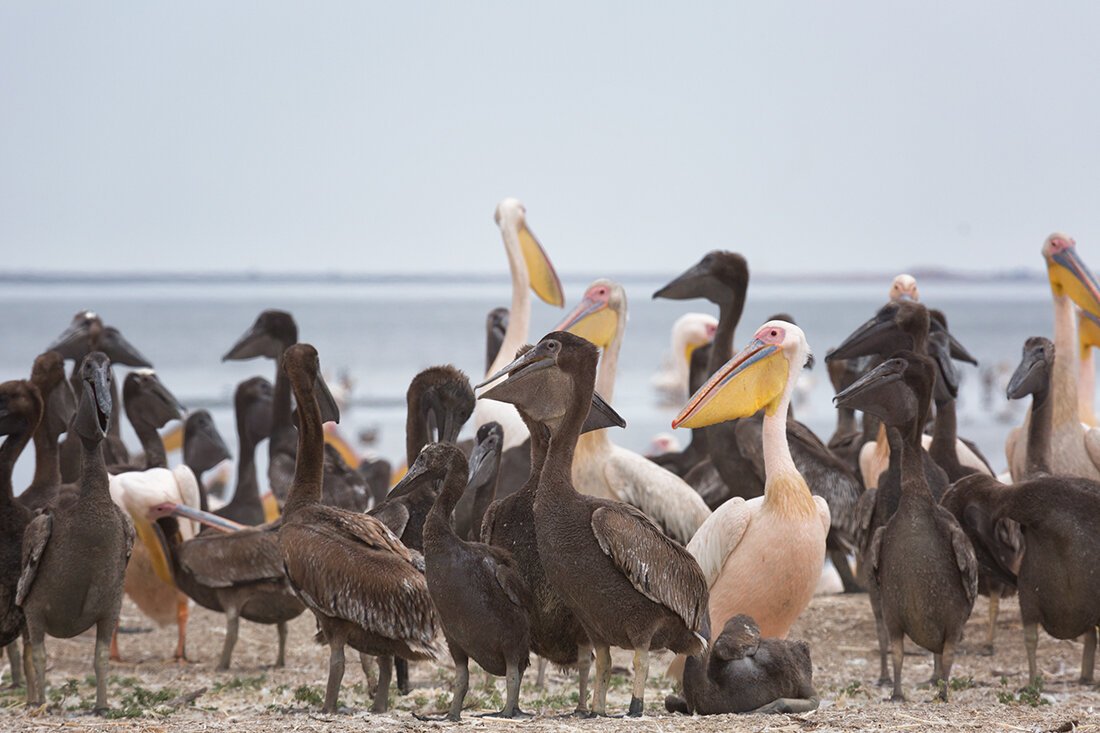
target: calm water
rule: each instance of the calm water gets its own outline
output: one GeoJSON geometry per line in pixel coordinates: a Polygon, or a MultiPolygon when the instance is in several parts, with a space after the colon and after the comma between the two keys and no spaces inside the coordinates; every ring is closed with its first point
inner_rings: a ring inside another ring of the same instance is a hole
{"type": "MultiPolygon", "coordinates": [[[[451,362],[476,378],[484,369],[484,318],[487,310],[510,302],[510,286],[504,282],[485,284],[388,283],[384,284],[144,284],[100,286],[78,284],[8,285],[0,295],[5,318],[0,319],[0,379],[25,378],[36,355],[66,327],[76,310],[92,309],[121,331],[155,365],[161,379],[186,406],[209,406],[230,446],[235,448],[230,395],[238,381],[259,373],[273,379],[273,364],[267,360],[222,363],[220,357],[251,324],[260,309],[278,307],[294,313],[302,340],[316,345],[327,374],[346,372],[354,383],[354,403],[344,411],[341,428],[350,439],[369,428],[379,431],[374,451],[394,461],[403,457],[404,393],[410,379],[423,367],[451,362]]],[[[1019,422],[1023,406],[1006,403],[1001,385],[1015,365],[1026,336],[1051,334],[1052,321],[1048,288],[1042,283],[984,285],[921,282],[922,300],[947,312],[953,333],[982,363],[982,370],[1000,370],[996,389],[983,389],[979,370],[965,365],[960,400],[960,432],[978,441],[996,468],[1004,467],[1003,440],[1010,426],[1019,422]]],[[[650,380],[669,347],[671,325],[683,312],[716,312],[707,302],[652,301],[650,295],[663,281],[629,283],[630,312],[614,402],[629,424],[614,440],[637,450],[645,450],[656,433],[666,431],[675,409],[659,407],[650,380]]],[[[805,331],[813,349],[821,356],[882,305],[888,285],[824,280],[813,284],[753,284],[734,349],[741,347],[758,324],[780,311],[791,313],[805,331]]],[[[805,376],[798,416],[827,440],[835,424],[828,377],[820,366],[805,376]]],[[[564,312],[536,301],[533,311],[532,340],[551,329],[564,312]]],[[[29,449],[16,468],[16,490],[30,482],[34,453],[29,449]]],[[[588,281],[565,280],[568,307],[581,296],[588,281]]],[[[127,424],[124,436],[132,446],[137,444],[127,424]]]]}

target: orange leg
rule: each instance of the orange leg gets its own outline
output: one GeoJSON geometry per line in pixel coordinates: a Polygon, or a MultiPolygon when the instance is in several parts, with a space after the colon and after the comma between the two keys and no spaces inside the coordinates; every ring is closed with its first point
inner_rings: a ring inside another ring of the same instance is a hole
{"type": "Polygon", "coordinates": [[[110,661],[117,662],[121,662],[123,661],[120,655],[118,645],[118,625],[117,622],[111,638],[109,657],[110,661]]]}
{"type": "Polygon", "coordinates": [[[186,633],[186,628],[189,615],[189,601],[186,597],[181,595],[177,602],[177,610],[178,642],[174,657],[176,662],[182,664],[188,662],[185,651],[186,633]]]}

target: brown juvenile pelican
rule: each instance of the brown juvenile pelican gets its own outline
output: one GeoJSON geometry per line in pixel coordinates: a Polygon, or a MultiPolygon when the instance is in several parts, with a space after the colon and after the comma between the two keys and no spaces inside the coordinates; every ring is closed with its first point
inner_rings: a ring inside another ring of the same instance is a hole
{"type": "Polygon", "coordinates": [[[32,368],[31,381],[37,388],[45,403],[43,417],[34,433],[35,461],[35,472],[31,483],[19,496],[17,500],[33,512],[43,509],[56,499],[61,483],[58,440],[61,434],[66,432],[76,409],[76,402],[71,386],[65,376],[63,359],[57,352],[47,351],[37,357],[32,368]]]}
{"type": "Polygon", "coordinates": [[[202,487],[202,509],[206,511],[206,488],[203,482],[203,475],[225,460],[230,459],[231,455],[208,410],[197,410],[190,413],[185,420],[182,450],[184,465],[190,468],[196,479],[202,487]]]}
{"type": "MultiPolygon", "coordinates": [[[[237,639],[240,619],[277,626],[278,648],[275,667],[284,667],[288,623],[306,610],[286,580],[278,538],[279,521],[256,527],[246,527],[234,532],[205,532],[185,542],[179,530],[181,524],[174,514],[190,520],[206,521],[201,512],[176,504],[162,504],[151,509],[150,518],[156,518],[158,531],[177,586],[197,603],[210,610],[226,613],[226,637],[216,670],[223,671],[229,668],[237,639]]],[[[218,515],[210,515],[213,522],[218,515]]]]}
{"type": "Polygon", "coordinates": [[[550,441],[534,504],[534,517],[539,556],[551,584],[581,623],[596,649],[596,677],[592,708],[597,715],[606,714],[606,694],[610,676],[610,645],[634,650],[634,680],[629,715],[638,716],[644,711],[644,690],[649,668],[648,650],[667,648],[679,653],[696,653],[706,645],[699,632],[705,625],[707,591],[705,579],[691,555],[664,534],[645,514],[628,504],[579,494],[572,485],[571,466],[576,443],[591,408],[599,352],[589,341],[566,332],[553,332],[542,339],[535,347],[491,377],[490,382],[507,377],[484,394],[484,398],[514,403],[549,430],[550,441]]]}
{"type": "MultiPolygon", "coordinates": [[[[624,502],[636,507],[645,513],[672,538],[685,545],[711,512],[697,492],[681,478],[634,452],[612,444],[608,429],[585,433],[579,437],[572,467],[573,486],[581,493],[624,502]]],[[[602,350],[596,380],[596,392],[609,401],[613,399],[616,372],[627,319],[627,304],[625,291],[619,283],[604,278],[591,283],[577,307],[565,317],[555,330],[568,331],[587,339],[602,350]]]]}
{"type": "MultiPolygon", "coordinates": [[[[250,328],[222,358],[226,360],[245,360],[257,357],[269,358],[275,361],[276,369],[270,426],[268,478],[271,491],[280,504],[285,500],[295,468],[297,434],[292,415],[290,385],[281,366],[281,359],[286,350],[298,341],[298,328],[291,313],[278,310],[264,310],[250,328]]],[[[367,509],[369,502],[366,485],[361,475],[349,468],[336,450],[327,447],[323,454],[325,463],[323,501],[327,504],[357,511],[367,509]]],[[[275,515],[275,510],[265,507],[265,515],[275,515]]]]}
{"type": "Polygon", "coordinates": [[[79,407],[70,430],[82,440],[82,468],[76,501],[37,516],[25,530],[22,574],[19,580],[16,602],[24,611],[32,664],[27,681],[27,703],[32,706],[45,705],[45,634],[61,638],[71,638],[94,626],[96,630],[94,665],[97,687],[95,709],[102,712],[107,709],[106,687],[110,638],[117,624],[122,598],[124,573],[134,539],[134,529],[125,513],[112,501],[104,459],[100,447],[107,434],[112,409],[110,360],[102,352],[92,352],[82,361],[79,407]]]}
{"type": "MultiPolygon", "coordinates": [[[[468,666],[470,657],[491,674],[506,677],[507,698],[503,708],[496,716],[510,718],[521,715],[518,702],[523,672],[529,663],[530,629],[526,610],[532,603],[531,592],[511,555],[498,547],[464,540],[457,535],[451,525],[451,516],[467,484],[467,475],[471,468],[458,447],[444,443],[434,443],[425,447],[410,470],[432,475],[444,483],[425,522],[424,535],[424,555],[428,587],[441,620],[445,637],[456,667],[456,680],[448,719],[458,721],[469,682],[468,666]]],[[[480,460],[481,454],[475,453],[474,460],[480,460]]]]}
{"type": "MultiPolygon", "coordinates": [[[[538,550],[535,529],[534,504],[550,438],[547,428],[527,415],[521,406],[516,406],[531,435],[531,475],[519,490],[492,503],[486,513],[481,530],[481,541],[506,550],[514,558],[526,584],[531,590],[534,601],[528,608],[531,634],[531,648],[540,657],[539,672],[542,677],[546,659],[562,667],[577,667],[579,680],[578,703],[575,711],[578,716],[588,716],[588,678],[591,665],[592,645],[578,619],[549,581],[538,550]]],[[[606,403],[593,393],[592,407],[581,432],[613,426],[623,427],[622,419],[603,409],[606,403]]],[[[532,348],[528,346],[520,350],[521,354],[532,348]]]]}
{"type": "MultiPolygon", "coordinates": [[[[345,644],[359,651],[365,668],[367,655],[388,657],[397,656],[417,660],[437,657],[435,614],[423,574],[422,556],[407,549],[385,525],[374,517],[321,504],[324,441],[322,423],[325,418],[338,420],[337,408],[321,378],[317,351],[309,344],[297,344],[287,349],[281,361],[297,400],[300,425],[298,433],[297,461],[279,532],[279,542],[288,579],[297,594],[316,617],[320,630],[318,636],[330,646],[329,675],[323,711],[334,713],[343,673],[345,644]]],[[[386,711],[391,668],[383,662],[372,711],[386,711]]]]}
{"type": "Polygon", "coordinates": [[[954,654],[977,594],[977,562],[972,546],[953,515],[937,503],[925,477],[921,435],[928,416],[937,368],[929,356],[901,350],[835,397],[838,403],[873,414],[892,430],[904,430],[904,442],[901,446],[901,496],[895,513],[874,533],[867,558],[867,578],[880,597],[883,625],[891,646],[894,674],[892,699],[903,702],[902,678],[904,636],[934,653],[933,684],[939,684],[939,697],[946,702],[954,654]]]}
{"type": "MultiPolygon", "coordinates": [[[[103,352],[110,360],[111,364],[135,367],[152,367],[151,363],[124,338],[117,328],[105,325],[99,315],[91,311],[79,311],[73,318],[69,327],[46,349],[57,351],[67,360],[73,360],[74,364],[70,380],[74,393],[78,393],[80,389],[80,369],[83,359],[93,351],[103,352]]],[[[61,450],[61,474],[64,483],[73,483],[78,479],[81,469],[81,449],[79,439],[67,434],[61,450]]],[[[127,463],[129,459],[129,453],[121,439],[120,430],[120,410],[114,410],[108,435],[103,445],[107,465],[127,463]]],[[[117,407],[118,395],[112,379],[112,399],[117,407]]]]}
{"type": "Polygon", "coordinates": [[[255,465],[256,445],[270,436],[272,411],[272,385],[267,379],[256,376],[239,383],[234,394],[235,417],[239,449],[236,487],[230,501],[214,513],[242,524],[253,526],[265,523],[268,519],[259,489],[255,465]]]}
{"type": "Polygon", "coordinates": [[[24,628],[24,614],[16,604],[16,591],[22,567],[21,558],[22,540],[25,530],[33,516],[32,511],[14,497],[12,474],[15,464],[43,417],[43,401],[39,390],[31,381],[15,380],[0,384],[0,435],[7,436],[0,448],[0,646],[6,646],[11,666],[13,686],[19,686],[21,662],[16,640],[24,628]]]}
{"type": "MultiPolygon", "coordinates": [[[[678,300],[703,298],[719,306],[719,317],[706,370],[708,376],[712,375],[733,356],[733,338],[744,308],[749,279],[748,265],[744,257],[737,253],[716,250],[706,254],[698,263],[654,293],[652,297],[678,300]]],[[[730,496],[751,498],[762,495],[764,489],[763,482],[754,471],[750,462],[741,455],[735,433],[737,421],[727,421],[707,428],[704,432],[710,463],[725,489],[710,492],[719,499],[709,503],[713,509],[730,496]]]]}

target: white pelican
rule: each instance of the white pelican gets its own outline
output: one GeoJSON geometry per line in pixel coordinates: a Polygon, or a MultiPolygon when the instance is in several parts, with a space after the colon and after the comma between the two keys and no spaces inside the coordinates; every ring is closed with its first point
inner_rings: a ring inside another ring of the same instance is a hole
{"type": "MultiPolygon", "coordinates": [[[[641,509],[672,538],[685,545],[711,513],[697,491],[676,475],[634,452],[613,444],[606,428],[582,434],[578,440],[572,466],[572,481],[577,490],[588,495],[621,501],[641,509]]],[[[596,381],[596,392],[607,401],[612,401],[617,364],[626,324],[627,306],[625,291],[619,283],[601,278],[590,285],[580,303],[554,330],[569,331],[590,341],[602,350],[596,381]]]]}
{"type": "MultiPolygon", "coordinates": [[[[1061,233],[1054,233],[1047,238],[1041,250],[1046,263],[1054,308],[1054,334],[1055,356],[1051,380],[1053,404],[1050,465],[1053,473],[1100,480],[1100,436],[1096,429],[1088,429],[1081,423],[1078,399],[1078,345],[1075,329],[1074,304],[1093,315],[1100,316],[1100,285],[1079,256],[1073,238],[1061,233]]],[[[1013,428],[1006,442],[1006,453],[1013,481],[1021,481],[1027,470],[1027,427],[1030,421],[1030,411],[1022,427],[1013,428]]]]}
{"type": "Polygon", "coordinates": [[[763,408],[765,412],[762,437],[766,475],[764,495],[747,501],[739,497],[728,500],[703,523],[687,547],[697,560],[708,582],[710,626],[713,634],[722,629],[726,621],[737,614],[748,614],[757,621],[762,637],[786,637],[792,624],[812,598],[823,568],[830,515],[826,500],[812,494],[793,462],[787,438],[787,418],[792,389],[810,354],[802,329],[783,321],[770,321],[758,329],[752,342],[711,377],[673,421],[673,427],[695,428],[752,415],[763,408]]]}
{"type": "MultiPolygon", "coordinates": [[[[527,343],[530,321],[530,290],[546,303],[559,307],[564,306],[564,297],[560,281],[547,255],[527,225],[525,206],[515,198],[506,198],[497,205],[495,220],[500,229],[508,259],[512,281],[512,298],[506,331],[498,352],[485,375],[492,375],[514,360],[519,347],[527,343]]],[[[527,428],[512,405],[491,400],[478,400],[474,414],[475,429],[491,421],[499,423],[504,430],[503,451],[522,445],[528,438],[527,428]]],[[[494,386],[490,384],[479,390],[478,394],[494,386]]]]}
{"type": "Polygon", "coordinates": [[[699,313],[685,313],[674,323],[671,332],[671,351],[666,357],[662,368],[652,377],[651,382],[658,394],[660,405],[681,405],[689,395],[689,372],[692,353],[699,347],[711,343],[715,336],[718,320],[709,314],[699,313]]]}
{"type": "MultiPolygon", "coordinates": [[[[186,626],[189,613],[189,598],[176,588],[168,563],[149,517],[149,510],[158,505],[169,502],[197,509],[200,503],[198,483],[189,467],[181,465],[173,469],[157,468],[109,475],[109,487],[112,500],[131,517],[140,542],[134,544],[132,555],[126,569],[124,590],[142,612],[162,626],[175,622],[179,628],[175,660],[185,661],[186,626]]],[[[194,536],[198,530],[191,521],[180,520],[180,530],[184,541],[194,536]]],[[[119,659],[117,636],[112,639],[112,659],[119,659]]]]}
{"type": "Polygon", "coordinates": [[[920,295],[916,280],[913,276],[903,273],[898,275],[893,280],[889,292],[889,300],[897,300],[905,298],[920,302],[920,295]]]}

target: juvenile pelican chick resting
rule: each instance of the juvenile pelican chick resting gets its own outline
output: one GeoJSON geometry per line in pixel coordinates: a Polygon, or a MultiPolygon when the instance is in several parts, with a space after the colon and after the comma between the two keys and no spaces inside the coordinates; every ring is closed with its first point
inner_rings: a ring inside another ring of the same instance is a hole
{"type": "Polygon", "coordinates": [[[825,499],[813,495],[796,468],[789,449],[786,424],[791,394],[798,376],[810,355],[803,330],[784,321],[770,321],[758,329],[752,342],[714,374],[673,421],[673,427],[699,427],[750,416],[764,408],[762,435],[766,475],[764,496],[746,500],[739,497],[728,500],[705,521],[686,548],[696,558],[706,577],[710,595],[710,629],[719,631],[735,614],[747,614],[756,620],[762,636],[785,638],[790,628],[811,599],[823,566],[830,515],[825,499]]]}

